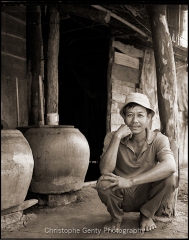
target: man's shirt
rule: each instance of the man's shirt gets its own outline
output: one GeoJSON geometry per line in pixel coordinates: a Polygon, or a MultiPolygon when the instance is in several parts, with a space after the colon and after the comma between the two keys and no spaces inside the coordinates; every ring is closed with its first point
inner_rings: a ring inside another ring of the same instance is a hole
{"type": "MultiPolygon", "coordinates": [[[[149,170],[153,168],[157,163],[162,161],[162,157],[166,154],[173,155],[173,153],[170,148],[170,144],[168,138],[159,131],[153,131],[148,128],[146,128],[147,137],[144,144],[142,149],[138,157],[136,158],[131,142],[127,137],[121,140],[118,150],[116,166],[113,173],[119,176],[124,177],[131,177],[136,176],[149,170]]],[[[112,138],[116,131],[112,132],[109,132],[104,139],[104,143],[103,152],[101,156],[102,157],[106,151],[110,143],[112,138]]],[[[137,186],[134,186],[135,190],[137,186]]]]}

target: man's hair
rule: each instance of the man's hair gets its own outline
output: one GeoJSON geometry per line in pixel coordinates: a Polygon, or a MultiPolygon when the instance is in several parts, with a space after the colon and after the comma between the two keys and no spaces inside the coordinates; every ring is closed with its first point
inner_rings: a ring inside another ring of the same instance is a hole
{"type": "MultiPolygon", "coordinates": [[[[130,108],[134,108],[136,106],[141,106],[141,105],[134,102],[130,102],[130,103],[126,105],[123,109],[123,114],[126,115],[126,108],[129,109],[130,108]]],[[[152,111],[150,109],[146,108],[147,114],[148,116],[152,111]]]]}

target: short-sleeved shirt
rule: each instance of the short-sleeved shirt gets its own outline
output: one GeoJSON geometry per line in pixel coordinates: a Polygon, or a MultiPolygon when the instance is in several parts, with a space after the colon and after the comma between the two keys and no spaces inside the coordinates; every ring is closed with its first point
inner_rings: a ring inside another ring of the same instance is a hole
{"type": "MultiPolygon", "coordinates": [[[[122,139],[120,142],[117,155],[117,159],[116,166],[113,173],[119,176],[124,177],[133,177],[145,172],[153,168],[157,163],[162,161],[162,157],[166,154],[173,155],[173,153],[170,148],[170,144],[167,136],[163,135],[160,131],[153,131],[148,128],[146,128],[147,137],[144,144],[141,152],[137,158],[135,157],[134,150],[132,146],[131,142],[127,137],[122,139]]],[[[110,143],[112,138],[116,131],[112,132],[109,132],[104,139],[104,143],[103,152],[101,156],[102,157],[106,151],[110,143]]],[[[138,186],[134,186],[135,189],[138,186]]]]}

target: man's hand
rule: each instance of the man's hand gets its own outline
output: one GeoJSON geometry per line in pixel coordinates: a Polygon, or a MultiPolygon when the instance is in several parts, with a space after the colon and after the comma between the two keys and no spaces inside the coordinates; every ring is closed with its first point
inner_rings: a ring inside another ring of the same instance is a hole
{"type": "Polygon", "coordinates": [[[101,181],[109,180],[110,182],[110,184],[105,187],[104,186],[104,190],[109,189],[107,188],[113,187],[112,190],[114,191],[121,188],[129,188],[133,186],[133,183],[132,178],[124,178],[116,175],[112,173],[108,173],[106,174],[101,177],[101,181]]]}
{"type": "Polygon", "coordinates": [[[125,137],[129,136],[130,139],[132,137],[132,133],[130,129],[126,124],[122,124],[118,129],[115,134],[115,135],[121,139],[123,139],[125,137]]]}

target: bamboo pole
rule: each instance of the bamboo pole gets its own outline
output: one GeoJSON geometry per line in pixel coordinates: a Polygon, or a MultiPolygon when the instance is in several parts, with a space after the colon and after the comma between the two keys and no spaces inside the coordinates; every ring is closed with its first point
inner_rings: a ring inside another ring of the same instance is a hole
{"type": "Polygon", "coordinates": [[[48,42],[47,63],[47,117],[49,113],[50,114],[57,114],[58,116],[58,64],[59,44],[59,26],[60,18],[59,13],[56,7],[50,5],[49,10],[50,16],[49,35],[48,42]]]}
{"type": "MultiPolygon", "coordinates": [[[[166,18],[166,5],[156,5],[152,4],[147,6],[149,13],[149,18],[151,25],[152,36],[154,47],[154,52],[156,64],[157,82],[158,105],[159,109],[159,113],[162,126],[162,133],[166,135],[169,138],[171,150],[173,151],[175,160],[177,165],[177,170],[179,170],[178,147],[178,116],[177,93],[176,70],[175,65],[173,48],[171,39],[166,18]]],[[[162,206],[158,212],[158,215],[176,216],[177,189],[162,206]]],[[[179,177],[179,171],[178,174],[179,177]]]]}

